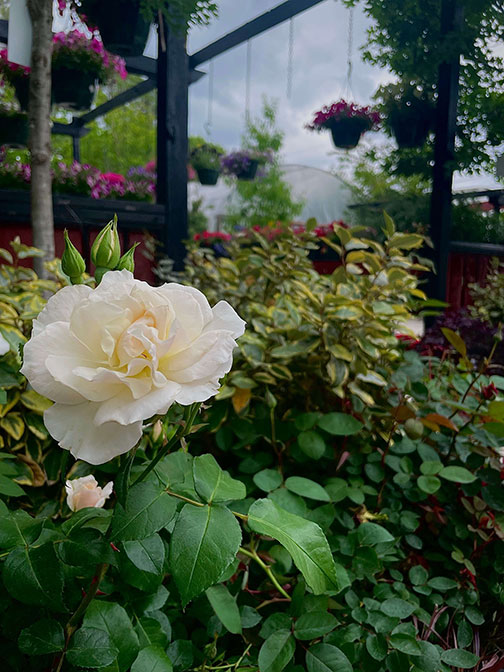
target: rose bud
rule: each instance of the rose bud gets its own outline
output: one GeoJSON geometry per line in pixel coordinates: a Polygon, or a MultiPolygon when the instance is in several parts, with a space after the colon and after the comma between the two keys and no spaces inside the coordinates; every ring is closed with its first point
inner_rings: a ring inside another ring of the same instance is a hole
{"type": "Polygon", "coordinates": [[[102,508],[107,500],[111,495],[113,491],[113,481],[107,483],[103,489],[98,484],[93,474],[88,476],[66,481],[67,505],[74,512],[87,507],[102,508]]]}
{"type": "Polygon", "coordinates": [[[115,268],[121,257],[121,247],[117,227],[117,217],[114,215],[114,219],[107,224],[100,232],[94,241],[91,250],[91,262],[96,266],[95,274],[95,278],[98,284],[106,272],[115,268]]]}
{"type": "Polygon", "coordinates": [[[120,259],[117,266],[115,270],[125,270],[129,271],[133,273],[135,268],[134,255],[135,249],[139,244],[137,241],[120,259]]]}
{"type": "Polygon", "coordinates": [[[62,271],[70,278],[71,284],[82,284],[82,275],[86,269],[85,261],[75,246],[74,246],[69,238],[66,228],[64,232],[65,248],[61,260],[62,271]]]}

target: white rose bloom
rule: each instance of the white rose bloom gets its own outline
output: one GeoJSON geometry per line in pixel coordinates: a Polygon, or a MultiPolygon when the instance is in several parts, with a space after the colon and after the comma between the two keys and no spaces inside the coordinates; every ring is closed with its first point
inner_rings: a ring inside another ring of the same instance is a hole
{"type": "Polygon", "coordinates": [[[67,505],[74,512],[87,507],[102,508],[107,500],[111,495],[113,491],[113,481],[107,483],[103,489],[98,484],[93,475],[88,476],[66,481],[67,505]]]}
{"type": "Polygon", "coordinates": [[[141,437],[143,420],[157,414],[165,414],[174,401],[184,405],[207,400],[218,391],[220,378],[230,371],[235,340],[243,334],[245,323],[227,302],[221,301],[212,308],[203,294],[196,289],[172,283],[156,288],[135,279],[129,271],[109,271],[96,289],[81,285],[66,287],[53,296],[35,321],[31,338],[24,348],[23,373],[36,391],[55,402],[44,414],[45,426],[62,448],[70,450],[73,456],[93,464],[102,464],[131,449],[141,437]]]}
{"type": "Polygon", "coordinates": [[[8,352],[10,350],[10,346],[6,339],[4,338],[2,334],[0,334],[0,356],[2,356],[8,352]]]}

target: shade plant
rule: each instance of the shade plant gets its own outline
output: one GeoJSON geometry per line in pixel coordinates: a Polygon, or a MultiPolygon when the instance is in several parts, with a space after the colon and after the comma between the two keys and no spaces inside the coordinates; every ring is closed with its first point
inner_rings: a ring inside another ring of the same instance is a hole
{"type": "Polygon", "coordinates": [[[256,176],[257,170],[261,164],[271,163],[272,157],[267,153],[244,149],[225,155],[221,160],[221,165],[223,174],[236,177],[243,180],[251,180],[256,176]]]}
{"type": "Polygon", "coordinates": [[[435,107],[433,99],[433,92],[423,90],[421,86],[414,85],[410,82],[401,82],[380,86],[374,98],[380,102],[379,108],[382,116],[384,128],[394,137],[400,149],[415,147],[421,147],[426,141],[430,131],[434,130],[435,114],[435,107]]]}
{"type": "Polygon", "coordinates": [[[328,129],[331,133],[334,145],[339,148],[351,149],[356,147],[363,133],[377,128],[380,122],[380,114],[368,106],[361,106],[344,100],[340,100],[329,105],[324,105],[320,110],[316,112],[311,123],[306,126],[308,130],[320,132],[328,129]]]}
{"type": "Polygon", "coordinates": [[[122,254],[115,220],[99,232],[90,252],[96,271],[94,280],[86,273],[83,259],[68,237],[62,260],[51,265],[55,280],[41,282],[32,271],[19,265],[17,261],[40,253],[16,241],[1,252],[2,260],[1,374],[0,535],[2,579],[0,611],[3,665],[6,670],[115,669],[119,670],[184,669],[203,663],[209,654],[204,625],[195,632],[199,646],[188,640],[188,630],[176,617],[199,612],[199,622],[219,630],[218,613],[237,634],[242,628],[234,597],[226,585],[242,561],[254,559],[266,579],[285,592],[274,572],[255,554],[255,538],[273,534],[292,554],[313,594],[338,593],[347,583],[346,571],[335,563],[327,541],[319,525],[288,513],[262,496],[251,502],[244,483],[224,472],[211,454],[193,456],[189,451],[193,436],[200,430],[200,405],[218,392],[220,378],[230,369],[235,341],[243,333],[244,323],[228,302],[220,301],[212,309],[203,294],[189,286],[171,283],[154,288],[133,279],[133,249],[122,254]],[[231,620],[222,614],[230,606],[231,620]]]}
{"type": "Polygon", "coordinates": [[[223,148],[213,143],[205,142],[202,138],[193,137],[190,142],[189,161],[196,172],[198,176],[199,181],[203,184],[212,186],[216,184],[221,171],[221,158],[224,153],[223,148]]]}

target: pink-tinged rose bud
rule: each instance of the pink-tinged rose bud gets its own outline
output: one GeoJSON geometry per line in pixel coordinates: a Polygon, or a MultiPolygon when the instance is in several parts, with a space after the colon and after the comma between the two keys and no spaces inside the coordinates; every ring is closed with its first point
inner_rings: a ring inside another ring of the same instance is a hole
{"type": "Polygon", "coordinates": [[[107,483],[103,489],[98,484],[93,475],[88,476],[66,481],[67,505],[74,512],[87,507],[102,508],[107,500],[111,495],[113,491],[113,481],[107,483]]]}

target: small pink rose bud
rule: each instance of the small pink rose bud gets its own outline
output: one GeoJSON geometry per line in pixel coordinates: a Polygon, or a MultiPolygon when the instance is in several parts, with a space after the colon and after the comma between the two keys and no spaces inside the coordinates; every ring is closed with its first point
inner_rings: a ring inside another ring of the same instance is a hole
{"type": "Polygon", "coordinates": [[[93,475],[88,476],[66,481],[67,505],[74,512],[87,507],[102,508],[107,500],[111,495],[113,491],[113,481],[107,483],[103,489],[98,484],[93,475]]]}

